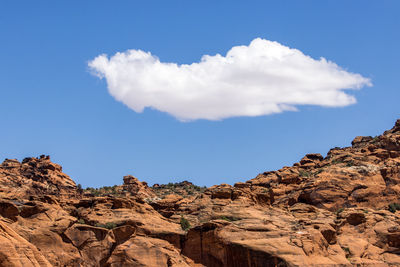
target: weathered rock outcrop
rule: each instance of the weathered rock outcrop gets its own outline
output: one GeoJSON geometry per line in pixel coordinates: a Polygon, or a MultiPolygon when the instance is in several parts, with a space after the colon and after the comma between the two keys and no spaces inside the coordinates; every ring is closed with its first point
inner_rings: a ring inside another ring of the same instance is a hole
{"type": "Polygon", "coordinates": [[[377,137],[356,137],[353,141],[351,147],[331,149],[325,158],[318,154],[308,154],[299,163],[295,163],[293,167],[285,167],[277,171],[266,172],[247,182],[253,187],[263,186],[270,189],[274,192],[275,205],[283,206],[301,202],[310,204],[333,211],[348,207],[371,207],[379,209],[386,208],[391,203],[399,201],[400,187],[400,169],[400,120],[398,120],[394,128],[377,137]]]}
{"type": "Polygon", "coordinates": [[[58,199],[66,198],[77,197],[76,183],[67,175],[62,172],[62,168],[61,166],[50,161],[50,157],[42,155],[38,158],[25,158],[21,163],[17,160],[13,159],[6,159],[0,166],[0,194],[2,198],[19,199],[28,199],[32,197],[40,197],[46,195],[52,195],[57,196],[58,199]]]}
{"type": "Polygon", "coordinates": [[[30,243],[20,236],[13,230],[4,223],[0,221],[0,266],[6,266],[4,267],[13,266],[39,266],[52,266],[46,259],[38,250],[35,246],[30,243]]]}
{"type": "Polygon", "coordinates": [[[123,177],[123,181],[124,183],[122,187],[124,193],[125,191],[127,195],[132,195],[140,197],[146,199],[155,198],[156,194],[149,188],[146,182],[141,182],[135,177],[131,175],[128,175],[123,177]]]}
{"type": "Polygon", "coordinates": [[[308,154],[291,167],[284,167],[280,170],[265,172],[246,182],[240,182],[233,185],[221,184],[206,189],[197,187],[188,182],[150,187],[133,176],[124,176],[124,185],[83,191],[64,173],[59,165],[52,163],[49,157],[28,158],[20,162],[16,160],[5,160],[0,166],[0,266],[212,266],[348,266],[400,266],[400,119],[392,129],[377,137],[355,137],[351,147],[331,149],[326,157],[319,154],[308,154]]]}

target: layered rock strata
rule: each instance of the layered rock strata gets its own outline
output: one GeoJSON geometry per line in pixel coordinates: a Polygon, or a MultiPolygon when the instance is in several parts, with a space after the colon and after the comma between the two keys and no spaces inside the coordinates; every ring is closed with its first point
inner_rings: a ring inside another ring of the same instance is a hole
{"type": "Polygon", "coordinates": [[[155,191],[133,176],[125,176],[123,185],[104,190],[83,190],[74,183],[70,177],[62,172],[61,166],[51,162],[49,157],[27,158],[21,161],[6,159],[0,166],[0,266],[234,266],[400,266],[400,119],[393,128],[376,137],[355,137],[351,147],[331,149],[325,158],[319,154],[308,154],[293,166],[262,173],[253,179],[232,185],[222,184],[188,194],[194,186],[185,181],[179,190],[172,191],[170,186],[155,185],[155,191]]]}

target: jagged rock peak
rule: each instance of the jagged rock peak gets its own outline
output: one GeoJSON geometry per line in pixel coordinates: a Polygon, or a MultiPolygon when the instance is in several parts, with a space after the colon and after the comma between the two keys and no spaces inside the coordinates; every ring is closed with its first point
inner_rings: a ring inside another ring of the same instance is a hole
{"type": "Polygon", "coordinates": [[[24,158],[21,163],[15,159],[5,159],[3,163],[0,166],[0,184],[2,187],[0,193],[7,194],[11,198],[21,198],[26,199],[33,196],[52,195],[61,197],[64,196],[76,196],[77,192],[75,183],[69,176],[62,172],[62,167],[58,164],[51,162],[50,157],[43,155],[39,157],[30,157],[24,158]]]}
{"type": "Polygon", "coordinates": [[[399,132],[400,132],[400,119],[398,119],[395,123],[394,127],[390,130],[388,131],[385,132],[386,135],[386,132],[394,133],[399,132]]]}

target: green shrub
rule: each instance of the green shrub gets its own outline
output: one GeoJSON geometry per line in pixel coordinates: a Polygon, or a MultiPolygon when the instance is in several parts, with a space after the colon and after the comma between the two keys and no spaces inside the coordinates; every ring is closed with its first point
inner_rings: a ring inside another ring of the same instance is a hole
{"type": "Polygon", "coordinates": [[[303,171],[305,170],[300,170],[299,174],[301,178],[302,177],[307,177],[307,178],[312,176],[311,172],[303,171]]]}
{"type": "Polygon", "coordinates": [[[398,203],[392,203],[390,204],[389,204],[388,208],[390,212],[395,213],[398,209],[400,212],[400,204],[398,203]]]}
{"type": "Polygon", "coordinates": [[[375,143],[379,141],[379,136],[377,136],[373,137],[373,139],[371,141],[371,143],[375,143]]]}
{"type": "Polygon", "coordinates": [[[353,160],[351,160],[346,163],[346,167],[350,167],[355,165],[354,164],[353,160]]]}
{"type": "Polygon", "coordinates": [[[97,190],[91,191],[91,193],[96,197],[100,196],[101,194],[101,192],[97,190]]]}
{"type": "Polygon", "coordinates": [[[191,227],[190,223],[187,219],[182,216],[181,217],[180,221],[181,227],[184,231],[187,231],[191,227]]]}
{"type": "Polygon", "coordinates": [[[121,194],[117,191],[118,187],[119,186],[115,185],[113,186],[106,186],[98,188],[96,188],[88,187],[84,190],[90,193],[94,196],[97,197],[101,196],[112,195],[117,196],[121,194]]]}
{"type": "Polygon", "coordinates": [[[99,227],[111,230],[112,229],[113,229],[118,226],[114,223],[112,222],[108,222],[104,224],[102,224],[98,223],[94,225],[97,227],[99,227]]]}
{"type": "Polygon", "coordinates": [[[270,193],[268,192],[270,191],[265,188],[264,188],[260,191],[265,194],[270,193]]]}
{"type": "Polygon", "coordinates": [[[83,192],[82,185],[80,184],[78,184],[77,187],[78,192],[81,193],[83,192]]]}
{"type": "Polygon", "coordinates": [[[155,187],[153,186],[151,187],[159,197],[164,197],[164,196],[172,193],[180,195],[184,197],[189,196],[195,195],[201,193],[202,193],[207,189],[205,186],[201,187],[196,185],[194,185],[186,181],[175,183],[169,182],[171,183],[158,185],[155,187]]]}

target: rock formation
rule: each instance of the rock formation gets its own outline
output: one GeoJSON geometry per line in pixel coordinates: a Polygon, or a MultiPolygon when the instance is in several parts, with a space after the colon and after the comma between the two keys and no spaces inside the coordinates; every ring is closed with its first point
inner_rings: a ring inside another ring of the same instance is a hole
{"type": "Polygon", "coordinates": [[[0,166],[0,266],[230,266],[373,266],[400,266],[400,119],[393,128],[376,137],[355,137],[351,147],[331,149],[325,158],[319,154],[308,154],[292,166],[262,173],[253,179],[232,185],[222,184],[203,189],[186,182],[178,184],[149,186],[132,176],[124,176],[123,185],[98,189],[82,190],[62,171],[61,166],[51,162],[49,157],[27,158],[21,161],[6,159],[0,166]]]}

